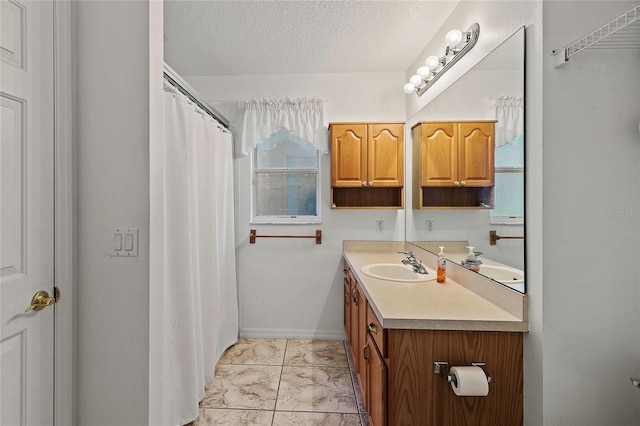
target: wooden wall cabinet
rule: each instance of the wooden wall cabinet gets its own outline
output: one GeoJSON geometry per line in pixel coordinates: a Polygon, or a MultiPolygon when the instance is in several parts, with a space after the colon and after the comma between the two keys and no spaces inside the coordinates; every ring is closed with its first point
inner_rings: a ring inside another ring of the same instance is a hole
{"type": "Polygon", "coordinates": [[[352,320],[352,310],[348,313],[351,323],[351,332],[347,334],[349,345],[357,360],[358,378],[369,420],[371,426],[386,426],[407,425],[418,426],[499,425],[523,425],[523,333],[517,332],[405,329],[383,329],[374,311],[367,301],[355,275],[350,272],[347,265],[345,269],[353,278],[353,282],[362,298],[358,303],[359,308],[357,325],[352,320]],[[433,362],[448,362],[450,367],[470,365],[475,362],[486,363],[486,371],[492,378],[489,388],[489,394],[485,397],[456,396],[444,375],[434,374],[433,362]],[[363,308],[366,312],[363,318],[361,313],[363,308]],[[354,327],[359,331],[356,338],[354,327]]]}
{"type": "Polygon", "coordinates": [[[413,206],[417,209],[440,208],[491,208],[493,204],[495,128],[495,120],[485,120],[481,121],[458,121],[418,122],[412,129],[413,157],[413,206]]]}
{"type": "Polygon", "coordinates": [[[331,153],[331,202],[332,208],[403,208],[404,164],[404,123],[330,123],[331,153]]]}

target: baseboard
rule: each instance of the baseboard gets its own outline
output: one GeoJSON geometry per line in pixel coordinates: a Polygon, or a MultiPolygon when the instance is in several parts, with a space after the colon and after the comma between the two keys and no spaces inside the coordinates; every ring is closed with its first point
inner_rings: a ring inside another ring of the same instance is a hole
{"type": "Polygon", "coordinates": [[[344,331],[329,331],[300,329],[273,329],[251,328],[241,328],[239,334],[241,338],[289,339],[300,339],[306,340],[310,339],[321,340],[345,340],[346,336],[344,331]]]}

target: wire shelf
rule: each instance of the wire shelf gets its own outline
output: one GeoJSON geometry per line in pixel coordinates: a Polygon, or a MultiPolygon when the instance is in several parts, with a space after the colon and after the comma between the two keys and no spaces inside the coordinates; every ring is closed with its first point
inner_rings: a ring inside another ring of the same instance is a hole
{"type": "Polygon", "coordinates": [[[617,18],[587,35],[569,44],[562,49],[554,50],[553,53],[556,57],[556,67],[568,61],[573,56],[586,49],[640,49],[640,3],[617,18]]]}

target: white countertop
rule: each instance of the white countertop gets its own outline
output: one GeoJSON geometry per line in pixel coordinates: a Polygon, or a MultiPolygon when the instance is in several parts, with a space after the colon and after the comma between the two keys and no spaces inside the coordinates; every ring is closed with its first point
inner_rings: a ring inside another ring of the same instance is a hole
{"type": "MultiPolygon", "coordinates": [[[[370,305],[378,317],[383,328],[398,329],[472,330],[477,331],[508,331],[525,332],[529,330],[526,312],[526,296],[505,288],[499,284],[480,276],[471,278],[485,280],[487,288],[483,289],[484,297],[449,278],[442,285],[434,280],[422,282],[397,282],[373,278],[361,273],[361,266],[374,263],[400,263],[405,256],[397,253],[397,247],[382,243],[372,242],[368,245],[362,241],[354,245],[345,244],[344,255],[346,260],[361,286],[370,305]],[[515,300],[516,312],[508,310],[498,305],[504,304],[506,298],[512,307],[515,300]],[[519,302],[522,308],[520,313],[517,308],[519,302]],[[494,293],[496,300],[489,300],[494,293]]],[[[430,267],[428,259],[421,259],[427,252],[415,255],[430,267]]]]}

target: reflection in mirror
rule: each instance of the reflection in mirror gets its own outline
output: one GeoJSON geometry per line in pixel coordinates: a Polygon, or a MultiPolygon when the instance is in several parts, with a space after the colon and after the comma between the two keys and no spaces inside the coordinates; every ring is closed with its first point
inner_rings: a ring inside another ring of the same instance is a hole
{"type": "MultiPolygon", "coordinates": [[[[467,256],[466,246],[472,246],[476,252],[481,252],[480,258],[485,267],[479,272],[520,292],[525,292],[524,187],[524,85],[525,29],[522,27],[406,122],[406,128],[411,129],[416,123],[432,121],[495,120],[495,150],[494,154],[495,180],[493,191],[493,205],[489,208],[415,208],[406,210],[406,241],[437,254],[438,246],[443,245],[449,262],[461,263],[467,256]],[[492,230],[502,238],[492,243],[489,238],[492,230]]],[[[406,184],[411,182],[413,162],[408,161],[406,184]]],[[[409,198],[415,192],[406,187],[406,193],[409,198]]],[[[413,200],[406,200],[405,206],[414,206],[413,200]]]]}

